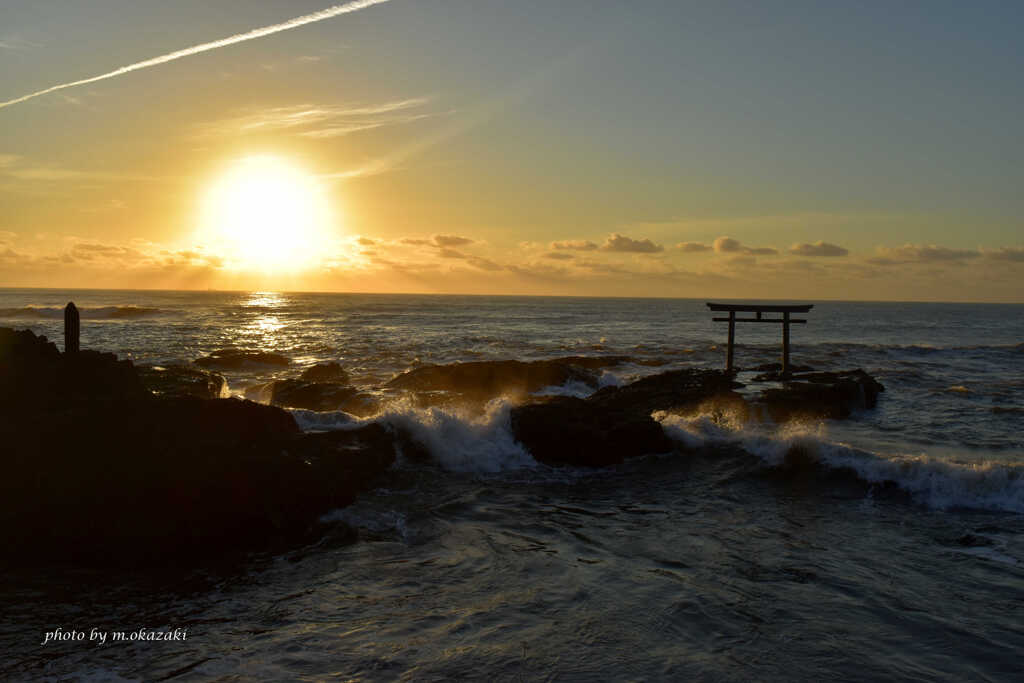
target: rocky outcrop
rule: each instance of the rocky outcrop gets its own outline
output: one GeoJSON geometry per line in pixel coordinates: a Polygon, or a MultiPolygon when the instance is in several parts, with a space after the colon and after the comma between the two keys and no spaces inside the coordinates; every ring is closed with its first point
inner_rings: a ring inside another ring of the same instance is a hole
{"type": "Polygon", "coordinates": [[[586,399],[563,397],[550,398],[513,408],[511,412],[511,425],[515,438],[538,460],[547,464],[597,467],[620,463],[629,458],[672,450],[673,446],[651,414],[657,410],[682,410],[696,405],[713,397],[729,393],[735,384],[725,372],[689,369],[668,372],[642,379],[622,387],[605,387],[586,399]]]}
{"type": "MultiPolygon", "coordinates": [[[[237,399],[209,399],[215,374],[190,368],[143,372],[110,354],[86,351],[71,355],[60,353],[54,344],[29,332],[0,331],[0,559],[34,562],[64,558],[72,561],[197,564],[229,552],[279,548],[318,536],[322,513],[351,503],[360,492],[374,486],[400,453],[412,460],[430,458],[429,450],[403,429],[375,424],[324,433],[301,433],[292,415],[278,408],[237,399]]],[[[674,447],[652,415],[656,410],[684,411],[715,399],[741,401],[730,375],[720,371],[690,369],[660,373],[625,386],[601,388],[588,398],[547,397],[511,409],[513,435],[539,461],[554,465],[605,466],[643,455],[666,452],[674,447]]],[[[618,359],[572,359],[532,362],[469,363],[421,368],[394,379],[392,386],[455,392],[478,398],[513,392],[524,393],[575,379],[596,386],[597,369],[618,359]]],[[[808,413],[838,417],[875,405],[882,385],[860,370],[840,373],[804,373],[755,399],[778,417],[808,413]]],[[[274,403],[359,413],[360,391],[341,382],[312,381],[306,379],[278,380],[270,386],[274,403]]],[[[317,371],[338,379],[340,367],[317,371]]]]}
{"type": "Polygon", "coordinates": [[[309,382],[348,384],[349,380],[348,373],[336,362],[329,362],[315,365],[308,368],[301,373],[299,379],[309,382]]]}
{"type": "Polygon", "coordinates": [[[290,365],[290,359],[280,354],[260,351],[229,348],[214,351],[209,355],[192,361],[202,367],[213,368],[221,370],[243,370],[247,368],[253,368],[271,366],[284,367],[290,365]]]}
{"type": "MultiPolygon", "coordinates": [[[[782,367],[781,363],[766,363],[748,369],[768,374],[761,377],[755,378],[759,381],[764,381],[770,379],[778,379],[781,377],[782,367]]],[[[810,372],[814,369],[810,366],[794,364],[789,366],[788,371],[792,373],[810,372]]]]}
{"type": "Polygon", "coordinates": [[[516,439],[526,448],[535,459],[546,464],[597,467],[618,464],[629,458],[671,451],[673,446],[658,423],[651,418],[629,410],[621,410],[574,397],[553,397],[542,401],[512,408],[511,425],[516,439]]]}
{"type": "Polygon", "coordinates": [[[588,398],[589,402],[615,410],[641,415],[649,415],[656,410],[681,411],[695,407],[705,400],[728,393],[743,386],[733,381],[727,372],[689,368],[666,372],[646,377],[624,386],[603,388],[588,398]]]}
{"type": "Polygon", "coordinates": [[[535,458],[546,463],[597,467],[621,462],[625,459],[670,450],[660,425],[651,416],[655,411],[683,412],[711,405],[747,414],[761,414],[780,422],[809,415],[836,418],[848,417],[854,410],[874,407],[883,386],[862,370],[794,375],[792,380],[783,382],[780,387],[765,390],[751,402],[733,390],[743,388],[724,371],[683,369],[650,376],[621,387],[604,387],[586,399],[570,398],[547,399],[512,408],[511,423],[514,435],[535,458]]]}
{"type": "Polygon", "coordinates": [[[0,402],[0,472],[0,559],[19,562],[68,561],[129,564],[152,563],[200,564],[230,552],[278,548],[317,537],[321,514],[349,503],[389,468],[396,455],[395,441],[380,424],[326,434],[303,434],[287,411],[242,400],[155,395],[144,387],[131,363],[106,354],[84,351],[72,357],[58,352],[53,344],[30,333],[0,329],[0,402]]]}
{"type": "Polygon", "coordinates": [[[483,402],[500,396],[521,397],[546,387],[562,385],[568,382],[580,382],[592,388],[597,388],[600,368],[612,366],[628,360],[624,357],[568,357],[556,359],[523,362],[514,360],[456,363],[445,365],[425,365],[409,371],[392,379],[387,386],[392,388],[418,392],[447,392],[471,401],[483,402]]]}
{"type": "Polygon", "coordinates": [[[884,386],[861,369],[849,371],[794,374],[779,387],[764,390],[754,403],[763,407],[775,421],[780,422],[796,417],[809,416],[838,419],[849,417],[855,410],[875,408],[880,393],[884,392],[884,386]]]}
{"type": "Polygon", "coordinates": [[[137,368],[142,385],[155,394],[163,396],[174,397],[191,396],[201,398],[226,398],[228,394],[228,386],[225,377],[219,373],[181,365],[169,365],[167,366],[141,366],[137,368]]]}
{"type": "Polygon", "coordinates": [[[362,417],[372,415],[377,411],[378,405],[374,397],[354,387],[339,383],[317,382],[308,382],[301,379],[277,380],[270,384],[270,403],[276,406],[296,408],[323,412],[328,411],[342,411],[362,417]]]}
{"type": "Polygon", "coordinates": [[[0,406],[16,413],[29,407],[45,409],[51,407],[112,398],[138,399],[148,395],[130,360],[118,360],[114,354],[83,350],[73,355],[62,354],[53,343],[28,331],[17,331],[0,327],[0,406]]]}

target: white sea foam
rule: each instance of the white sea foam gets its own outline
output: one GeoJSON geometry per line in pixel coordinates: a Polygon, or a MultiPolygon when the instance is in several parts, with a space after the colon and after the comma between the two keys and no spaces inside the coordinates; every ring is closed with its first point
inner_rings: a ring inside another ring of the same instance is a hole
{"type": "Polygon", "coordinates": [[[611,386],[619,387],[647,374],[652,374],[650,369],[630,364],[613,369],[604,369],[599,377],[596,389],[583,382],[577,381],[569,381],[561,385],[545,386],[531,395],[537,396],[569,396],[581,398],[586,398],[594,393],[598,389],[611,386]]]}
{"type": "Polygon", "coordinates": [[[778,425],[761,422],[746,422],[739,415],[726,413],[701,413],[686,415],[655,413],[655,417],[670,437],[691,448],[725,444],[738,446],[772,466],[780,466],[794,446],[826,467],[852,469],[862,480],[876,484],[892,481],[912,495],[916,501],[935,509],[969,508],[1024,513],[1024,466],[994,462],[964,463],[938,459],[925,454],[885,454],[868,451],[827,439],[827,422],[797,422],[778,425]]]}
{"type": "Polygon", "coordinates": [[[455,472],[495,473],[513,470],[535,469],[540,466],[513,437],[510,424],[511,405],[501,399],[489,402],[483,415],[473,415],[448,409],[415,407],[409,401],[397,401],[390,404],[379,414],[370,418],[362,419],[343,412],[319,412],[295,409],[290,410],[300,428],[306,431],[325,431],[353,429],[375,422],[389,426],[406,434],[429,452],[434,461],[444,469],[455,472]]]}
{"type": "Polygon", "coordinates": [[[429,451],[434,460],[444,469],[457,472],[494,473],[510,470],[535,469],[539,465],[513,436],[510,424],[511,405],[500,399],[489,402],[482,416],[474,416],[437,408],[418,408],[402,403],[393,404],[375,420],[404,430],[429,451]]]}
{"type": "MultiPolygon", "coordinates": [[[[789,422],[778,426],[769,422],[747,421],[738,413],[719,411],[680,415],[660,413],[653,414],[670,437],[690,448],[719,445],[738,446],[772,466],[780,466],[794,447],[826,467],[850,469],[868,483],[894,482],[913,496],[916,501],[935,509],[969,508],[1024,513],[1024,467],[993,462],[961,463],[935,458],[925,454],[881,454],[828,439],[826,421],[789,422]]],[[[290,411],[303,431],[354,429],[371,422],[379,422],[402,431],[427,450],[436,464],[452,472],[493,473],[542,468],[513,436],[510,425],[510,403],[495,399],[480,416],[446,409],[415,407],[406,402],[395,402],[374,418],[362,419],[340,412],[290,411]]]]}
{"type": "Polygon", "coordinates": [[[330,412],[319,412],[301,409],[288,409],[301,430],[310,432],[327,431],[332,431],[358,428],[366,422],[349,414],[340,411],[330,412]]]}

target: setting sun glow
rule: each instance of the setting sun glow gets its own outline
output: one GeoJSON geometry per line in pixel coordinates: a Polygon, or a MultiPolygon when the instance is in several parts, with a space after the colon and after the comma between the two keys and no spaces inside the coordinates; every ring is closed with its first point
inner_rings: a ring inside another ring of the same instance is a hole
{"type": "Polygon", "coordinates": [[[330,239],[330,211],[322,189],[312,175],[280,158],[268,156],[247,157],[232,164],[213,184],[204,196],[199,239],[212,251],[221,256],[234,268],[267,272],[294,272],[311,267],[328,246],[330,239]]]}

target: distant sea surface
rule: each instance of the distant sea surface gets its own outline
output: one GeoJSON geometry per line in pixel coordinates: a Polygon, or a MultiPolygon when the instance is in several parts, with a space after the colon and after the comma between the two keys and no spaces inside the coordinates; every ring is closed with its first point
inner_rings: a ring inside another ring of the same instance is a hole
{"type": "MultiPolygon", "coordinates": [[[[382,488],[332,516],[359,529],[361,541],[351,546],[307,548],[287,556],[254,559],[241,576],[68,576],[66,572],[16,576],[0,589],[0,639],[11,644],[0,677],[80,677],[90,680],[322,680],[556,679],[561,680],[1020,680],[1024,631],[1024,305],[807,301],[815,306],[792,331],[793,362],[820,370],[864,369],[885,385],[878,407],[842,421],[754,424],[721,414],[660,415],[664,430],[692,453],[647,457],[602,471],[550,468],[535,462],[509,432],[509,405],[495,400],[481,416],[393,403],[372,419],[409,425],[431,449],[432,464],[399,463],[382,488]],[[189,628],[186,642],[42,645],[43,632],[56,628],[189,628]],[[792,474],[778,466],[795,443],[835,476],[792,474]],[[881,495],[886,481],[898,484],[902,496],[881,495]]],[[[712,322],[704,300],[0,289],[0,326],[32,329],[63,346],[63,306],[72,299],[82,312],[82,347],[114,352],[139,364],[187,363],[226,346],[276,352],[291,358],[291,366],[225,372],[233,394],[321,361],[339,361],[363,389],[373,392],[395,375],[422,364],[589,355],[627,355],[631,361],[605,370],[600,383],[612,386],[677,367],[723,367],[726,325],[712,322]]],[[[745,368],[779,360],[781,326],[738,324],[736,363],[745,368]]],[[[292,411],[306,430],[351,427],[349,415],[292,411]]],[[[586,386],[549,387],[542,392],[586,396],[586,386]]]]}

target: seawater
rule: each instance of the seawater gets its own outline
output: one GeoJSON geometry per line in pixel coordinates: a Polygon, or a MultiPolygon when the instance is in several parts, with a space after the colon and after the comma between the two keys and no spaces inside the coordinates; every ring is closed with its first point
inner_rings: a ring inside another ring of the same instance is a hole
{"type": "MultiPolygon", "coordinates": [[[[399,464],[381,488],[331,516],[359,528],[361,542],[338,548],[326,543],[278,557],[257,557],[238,572],[165,576],[19,575],[0,591],[4,615],[1,633],[12,654],[0,667],[3,677],[80,677],[93,680],[341,679],[786,680],[1005,680],[1020,675],[1024,597],[1024,305],[805,301],[816,305],[793,330],[793,361],[822,370],[863,368],[887,386],[877,408],[846,419],[767,425],[720,414],[657,415],[669,435],[691,449],[600,471],[548,468],[537,463],[510,435],[507,404],[496,400],[481,413],[463,414],[394,402],[370,420],[402,422],[431,447],[432,464],[399,464]],[[58,628],[190,630],[186,643],[40,644],[46,632],[58,628]],[[794,443],[837,474],[832,480],[778,467],[794,443]],[[852,486],[846,467],[873,486],[852,486]],[[893,496],[885,481],[897,482],[902,495],[893,496]]],[[[150,364],[186,363],[224,346],[273,351],[291,358],[292,367],[226,373],[235,394],[319,361],[338,360],[368,392],[418,364],[622,354],[632,361],[605,371],[601,384],[618,384],[676,367],[722,367],[726,332],[700,300],[202,292],[0,290],[0,326],[32,329],[62,344],[62,307],[72,299],[82,312],[82,345],[150,364]]],[[[746,368],[778,360],[781,330],[775,325],[737,325],[736,363],[746,368]]],[[[292,411],[305,429],[345,429],[359,422],[345,414],[292,411]]],[[[543,392],[585,395],[587,387],[563,385],[543,392]]]]}

